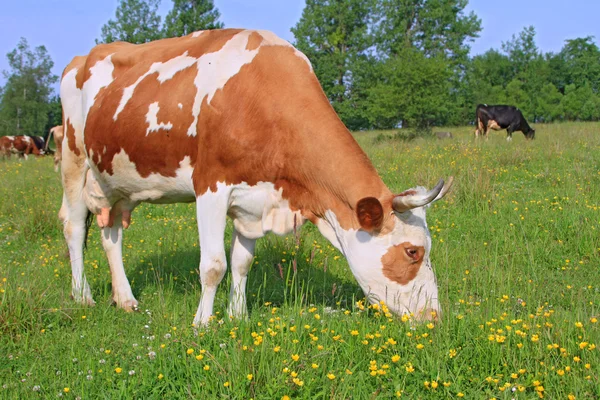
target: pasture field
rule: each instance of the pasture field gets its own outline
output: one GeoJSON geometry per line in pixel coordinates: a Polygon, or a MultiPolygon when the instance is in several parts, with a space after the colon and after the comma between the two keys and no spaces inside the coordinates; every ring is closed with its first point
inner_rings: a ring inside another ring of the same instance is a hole
{"type": "Polygon", "coordinates": [[[504,132],[492,132],[490,140],[475,142],[472,127],[450,129],[455,139],[399,141],[377,132],[355,134],[388,186],[399,192],[417,184],[433,186],[440,177],[456,176],[452,193],[428,209],[428,221],[433,240],[432,259],[437,276],[443,313],[437,324],[415,325],[410,320],[387,316],[383,306],[368,306],[343,257],[308,223],[298,236],[269,236],[259,241],[248,284],[249,320],[229,320],[225,314],[230,281],[228,274],[218,290],[214,322],[195,337],[191,324],[200,296],[198,273],[199,253],[194,204],[164,206],[142,205],[134,212],[132,226],[125,232],[125,265],[141,311],[128,314],[111,306],[110,273],[95,223],[90,231],[85,267],[97,305],[83,308],[70,300],[71,272],[61,226],[56,216],[61,200],[60,178],[53,170],[51,158],[0,161],[0,399],[48,398],[115,399],[143,398],[320,399],[456,398],[477,399],[596,399],[600,398],[600,183],[600,123],[537,125],[537,140],[527,143],[520,132],[507,144],[504,132]]]}

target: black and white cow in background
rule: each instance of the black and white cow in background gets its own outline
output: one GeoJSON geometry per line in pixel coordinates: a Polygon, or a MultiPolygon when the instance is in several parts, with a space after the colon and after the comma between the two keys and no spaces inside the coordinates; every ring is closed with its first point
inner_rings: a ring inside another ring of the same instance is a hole
{"type": "Polygon", "coordinates": [[[487,140],[490,129],[497,130],[507,129],[507,140],[512,141],[512,133],[516,131],[522,131],[527,139],[535,139],[535,130],[529,126],[522,113],[519,109],[513,106],[501,105],[490,106],[483,104],[479,104],[476,109],[476,129],[475,134],[476,138],[483,134],[487,140]]]}

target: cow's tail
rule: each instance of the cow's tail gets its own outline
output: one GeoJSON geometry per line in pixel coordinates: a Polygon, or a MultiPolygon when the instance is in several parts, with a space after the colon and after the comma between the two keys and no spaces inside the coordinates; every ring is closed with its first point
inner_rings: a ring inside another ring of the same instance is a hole
{"type": "Polygon", "coordinates": [[[44,139],[45,141],[44,149],[45,153],[47,151],[49,147],[49,143],[54,133],[54,128],[51,128],[46,135],[44,139]]]}
{"type": "Polygon", "coordinates": [[[85,224],[84,240],[83,249],[86,250],[87,248],[87,243],[89,231],[93,221],[94,214],[88,209],[86,217],[85,224]]]}

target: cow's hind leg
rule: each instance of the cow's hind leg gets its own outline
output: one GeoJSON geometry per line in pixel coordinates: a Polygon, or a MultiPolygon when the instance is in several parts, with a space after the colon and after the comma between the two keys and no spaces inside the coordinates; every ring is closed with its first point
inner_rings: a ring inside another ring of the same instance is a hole
{"type": "Polygon", "coordinates": [[[231,255],[231,266],[232,276],[230,293],[228,311],[229,315],[236,318],[243,318],[247,316],[246,295],[245,294],[247,277],[253,258],[256,239],[247,239],[234,229],[232,240],[231,255]]]}
{"type": "Polygon", "coordinates": [[[112,280],[112,292],[113,300],[119,308],[129,311],[137,311],[138,303],[133,294],[124,269],[122,252],[123,226],[121,215],[117,215],[112,222],[111,226],[102,228],[102,241],[103,247],[107,256],[110,268],[112,280]]]}
{"type": "Polygon", "coordinates": [[[201,299],[193,322],[195,326],[206,325],[209,321],[212,314],[217,287],[223,278],[227,268],[224,244],[224,235],[229,197],[231,190],[224,185],[219,184],[216,192],[209,191],[197,197],[197,219],[199,232],[201,256],[200,261],[200,278],[202,286],[201,299]]]}
{"type": "Polygon", "coordinates": [[[60,211],[64,213],[64,234],[68,247],[72,270],[72,296],[75,301],[82,304],[95,305],[84,271],[83,252],[84,243],[87,232],[87,226],[86,221],[89,211],[82,200],[74,204],[67,203],[65,209],[60,211]]]}
{"type": "Polygon", "coordinates": [[[483,125],[482,121],[478,118],[476,122],[475,137],[477,139],[479,138],[483,131],[483,125]]]}

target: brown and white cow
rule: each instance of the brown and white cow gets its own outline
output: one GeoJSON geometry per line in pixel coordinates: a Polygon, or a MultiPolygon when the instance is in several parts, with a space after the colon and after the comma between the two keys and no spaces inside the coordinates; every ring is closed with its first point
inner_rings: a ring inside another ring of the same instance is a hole
{"type": "Polygon", "coordinates": [[[44,154],[43,148],[39,148],[39,144],[45,139],[38,137],[34,137],[26,135],[20,135],[18,136],[8,136],[0,137],[0,154],[5,157],[10,158],[12,154],[28,159],[28,155],[33,154],[38,156],[44,154]]]}
{"type": "Polygon", "coordinates": [[[122,231],[129,225],[131,212],[141,202],[159,203],[196,202],[201,253],[200,270],[202,296],[193,324],[207,324],[212,313],[215,293],[226,271],[224,236],[227,215],[233,220],[234,228],[231,256],[232,282],[228,312],[237,318],[246,314],[245,284],[257,239],[270,232],[286,234],[309,219],[329,241],[345,255],[356,279],[371,302],[384,301],[395,314],[413,313],[422,318],[434,318],[439,310],[437,283],[430,261],[431,240],[425,218],[425,206],[445,195],[450,185],[440,181],[432,192],[420,187],[394,195],[381,180],[372,164],[335,113],[324,94],[307,58],[285,41],[266,31],[228,29],[208,31],[137,45],[120,42],[95,46],[87,56],[76,57],[63,72],[60,91],[64,113],[65,141],[62,164],[64,233],[69,247],[73,275],[72,294],[78,302],[94,304],[83,270],[83,247],[88,209],[97,216],[112,275],[113,298],[119,307],[129,310],[138,307],[125,274],[122,257],[122,231]]]}
{"type": "Polygon", "coordinates": [[[47,151],[51,136],[55,137],[54,138],[56,149],[54,153],[54,168],[57,172],[62,159],[62,151],[63,131],[63,127],[61,124],[50,129],[49,132],[48,139],[46,140],[45,149],[43,150],[47,151]]]}

